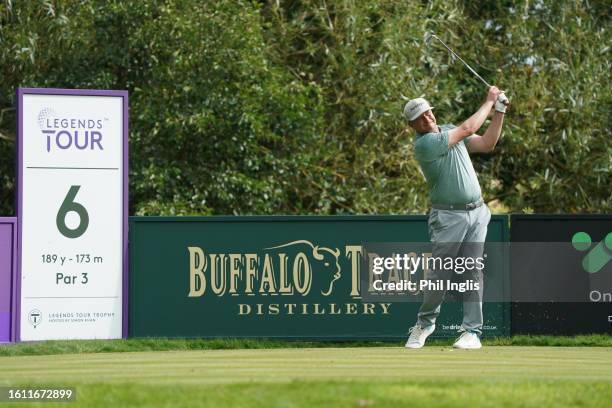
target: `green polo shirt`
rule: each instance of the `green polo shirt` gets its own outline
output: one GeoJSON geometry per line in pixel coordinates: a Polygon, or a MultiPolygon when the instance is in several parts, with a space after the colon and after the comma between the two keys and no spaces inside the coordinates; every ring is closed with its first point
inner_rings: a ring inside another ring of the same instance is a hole
{"type": "Polygon", "coordinates": [[[448,148],[448,131],[456,126],[449,124],[439,126],[440,133],[417,134],[414,143],[415,154],[427,181],[430,190],[429,194],[430,202],[434,204],[465,204],[477,201],[481,196],[481,191],[476,173],[473,167],[466,145],[469,141],[469,137],[448,148]]]}

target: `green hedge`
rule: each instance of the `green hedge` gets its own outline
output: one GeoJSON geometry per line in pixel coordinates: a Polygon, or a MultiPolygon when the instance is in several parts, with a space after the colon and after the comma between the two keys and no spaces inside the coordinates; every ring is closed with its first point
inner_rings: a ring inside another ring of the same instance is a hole
{"type": "Polygon", "coordinates": [[[119,89],[130,90],[130,212],[139,215],[417,213],[427,209],[427,189],[409,144],[413,135],[400,116],[405,99],[425,95],[435,106],[439,122],[457,123],[471,114],[484,98],[485,88],[437,46],[426,47],[422,41],[425,31],[434,31],[490,81],[507,91],[512,103],[502,140],[494,154],[474,158],[485,198],[501,211],[574,212],[609,212],[611,206],[610,183],[612,147],[605,129],[611,106],[609,42],[609,9],[604,2],[508,1],[469,2],[465,1],[285,1],[281,2],[172,0],[166,1],[0,1],[0,214],[13,215],[15,188],[15,90],[18,86],[119,89]]]}

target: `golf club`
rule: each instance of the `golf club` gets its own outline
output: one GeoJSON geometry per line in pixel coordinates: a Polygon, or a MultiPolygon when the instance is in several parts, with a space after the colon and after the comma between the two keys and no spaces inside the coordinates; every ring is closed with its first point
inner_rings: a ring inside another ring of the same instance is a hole
{"type": "MultiPolygon", "coordinates": [[[[471,72],[482,82],[488,87],[488,88],[492,86],[484,79],[466,62],[456,53],[442,41],[439,37],[432,33],[425,33],[425,42],[428,46],[434,38],[442,44],[452,55],[463,63],[469,70],[471,72]]],[[[501,102],[508,106],[508,101],[506,97],[502,95],[501,102]]]]}
{"type": "Polygon", "coordinates": [[[425,36],[425,42],[428,46],[430,44],[432,39],[434,38],[442,44],[453,56],[461,61],[474,75],[488,87],[492,86],[485,80],[468,64],[456,53],[449,47],[438,37],[434,34],[428,32],[425,36]]]}

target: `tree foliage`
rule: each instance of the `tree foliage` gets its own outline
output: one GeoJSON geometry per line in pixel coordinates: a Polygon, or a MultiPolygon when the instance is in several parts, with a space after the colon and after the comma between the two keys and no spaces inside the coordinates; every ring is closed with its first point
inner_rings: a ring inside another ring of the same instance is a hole
{"type": "Polygon", "coordinates": [[[427,189],[410,145],[413,135],[400,115],[406,99],[424,95],[434,104],[439,122],[459,123],[477,109],[487,90],[440,47],[423,43],[424,32],[435,32],[491,82],[506,90],[512,102],[503,135],[494,154],[474,158],[485,199],[508,211],[567,212],[609,212],[610,206],[612,147],[604,127],[609,116],[611,96],[607,81],[610,69],[609,7],[604,2],[496,1],[487,2],[375,0],[218,1],[45,1],[17,2],[2,0],[0,14],[0,213],[14,214],[15,91],[18,86],[121,89],[130,91],[130,198],[131,214],[262,214],[415,213],[427,210],[427,189]]]}

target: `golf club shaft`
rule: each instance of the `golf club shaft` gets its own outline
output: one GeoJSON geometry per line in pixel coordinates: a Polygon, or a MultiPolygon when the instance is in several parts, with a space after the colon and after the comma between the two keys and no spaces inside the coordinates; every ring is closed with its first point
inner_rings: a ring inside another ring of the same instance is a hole
{"type": "Polygon", "coordinates": [[[466,66],[470,71],[488,87],[492,86],[485,80],[468,64],[458,55],[450,48],[440,39],[435,35],[432,34],[431,36],[436,39],[450,52],[466,66]]]}

